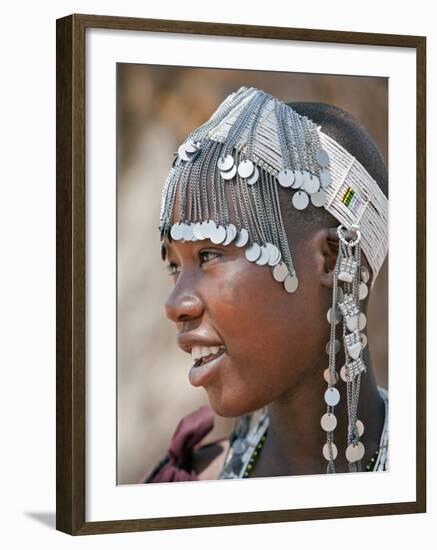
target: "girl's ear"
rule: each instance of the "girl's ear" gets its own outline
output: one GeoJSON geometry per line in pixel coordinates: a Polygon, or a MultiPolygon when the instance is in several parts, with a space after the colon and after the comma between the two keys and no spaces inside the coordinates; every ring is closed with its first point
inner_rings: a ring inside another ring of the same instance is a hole
{"type": "Polygon", "coordinates": [[[322,229],[319,236],[320,250],[323,260],[323,268],[321,272],[321,285],[327,288],[333,289],[334,271],[338,253],[338,236],[335,228],[322,229]]]}

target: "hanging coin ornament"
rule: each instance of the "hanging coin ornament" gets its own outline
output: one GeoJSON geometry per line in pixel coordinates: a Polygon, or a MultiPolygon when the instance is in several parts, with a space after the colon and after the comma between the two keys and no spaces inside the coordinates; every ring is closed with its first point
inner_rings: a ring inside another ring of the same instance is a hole
{"type": "Polygon", "coordinates": [[[326,151],[322,149],[321,149],[317,151],[316,156],[316,160],[318,163],[320,167],[324,168],[328,167],[329,163],[329,157],[326,151]]]}
{"type": "Polygon", "coordinates": [[[295,175],[293,171],[294,170],[289,169],[285,168],[287,169],[282,169],[278,174],[277,178],[280,185],[285,188],[288,188],[292,186],[295,180],[295,175]]]}
{"type": "Polygon", "coordinates": [[[270,257],[270,253],[271,253],[270,249],[267,245],[263,245],[262,247],[261,245],[261,253],[259,257],[256,261],[257,266],[258,265],[265,265],[267,264],[270,257]]]}
{"type": "Polygon", "coordinates": [[[211,237],[211,241],[215,244],[219,244],[223,243],[226,237],[226,230],[224,226],[217,226],[213,233],[211,237]]]}
{"type": "Polygon", "coordinates": [[[323,169],[320,171],[320,175],[319,177],[321,185],[322,188],[325,189],[329,187],[331,183],[331,177],[329,172],[327,169],[323,169]]]}
{"type": "Polygon", "coordinates": [[[361,272],[360,273],[362,282],[366,283],[367,284],[370,278],[370,274],[368,269],[366,266],[362,266],[361,268],[361,272]]]}
{"type": "Polygon", "coordinates": [[[363,435],[364,431],[364,425],[362,421],[358,419],[357,418],[356,424],[357,434],[358,432],[358,437],[360,437],[363,435]]]}
{"type": "Polygon", "coordinates": [[[340,376],[343,381],[347,383],[348,381],[346,365],[345,365],[341,367],[340,372],[340,376]]]}
{"type": "Polygon", "coordinates": [[[196,222],[193,227],[193,236],[198,240],[203,240],[204,237],[203,236],[201,228],[202,228],[202,222],[196,222]]]}
{"type": "Polygon", "coordinates": [[[234,164],[228,171],[221,171],[220,173],[221,177],[225,180],[229,180],[233,178],[236,174],[237,172],[237,168],[234,164]]]}
{"type": "Polygon", "coordinates": [[[361,282],[359,286],[359,300],[363,300],[367,298],[368,293],[368,289],[367,285],[363,282],[361,282]]]}
{"type": "Polygon", "coordinates": [[[288,274],[284,281],[284,286],[285,290],[289,293],[293,293],[297,290],[298,284],[298,280],[295,274],[288,274]]]}
{"type": "Polygon", "coordinates": [[[302,186],[304,182],[304,175],[301,171],[297,170],[295,170],[294,173],[294,181],[292,185],[292,188],[295,189],[300,189],[302,186]]]}
{"type": "Polygon", "coordinates": [[[261,254],[261,250],[260,246],[256,243],[253,243],[252,245],[245,250],[245,256],[249,261],[254,262],[259,258],[261,254]]]}
{"type": "Polygon", "coordinates": [[[279,282],[283,282],[289,274],[288,268],[285,263],[281,262],[280,262],[274,267],[273,272],[273,276],[275,280],[279,282]]]}
{"type": "Polygon", "coordinates": [[[229,245],[235,238],[237,234],[237,229],[234,224],[229,224],[226,228],[226,237],[223,243],[225,245],[229,245]]]}
{"type": "Polygon", "coordinates": [[[339,403],[340,399],[340,394],[337,388],[331,387],[325,391],[324,398],[327,405],[331,406],[335,406],[339,403]]]}
{"type": "Polygon", "coordinates": [[[294,207],[298,210],[303,210],[308,206],[309,202],[309,198],[307,194],[303,191],[299,190],[300,191],[295,192],[292,198],[292,203],[294,207]]]}
{"type": "Polygon", "coordinates": [[[309,173],[305,174],[304,189],[309,195],[311,195],[318,192],[320,188],[320,184],[319,179],[315,176],[309,173]]]}
{"type": "Polygon", "coordinates": [[[193,235],[193,229],[191,224],[184,224],[184,226],[182,232],[182,239],[185,241],[189,241],[192,239],[193,235]]]}
{"type": "Polygon", "coordinates": [[[176,241],[181,239],[182,237],[183,228],[183,224],[180,222],[177,223],[172,225],[170,232],[172,239],[176,241]]]}
{"type": "MultiPolygon", "coordinates": [[[[341,311],[338,310],[338,308],[336,308],[335,322],[336,326],[341,320],[341,311]]],[[[328,309],[327,315],[327,319],[330,324],[332,324],[332,307],[328,309]]]]}
{"type": "Polygon", "coordinates": [[[249,185],[253,185],[258,181],[259,177],[259,171],[257,167],[255,167],[253,173],[247,180],[247,184],[249,185]]]}
{"type": "Polygon", "coordinates": [[[220,171],[226,172],[230,170],[234,165],[234,158],[229,153],[226,157],[222,158],[220,158],[217,164],[217,168],[218,167],[220,171]]]}
{"type": "Polygon", "coordinates": [[[241,229],[240,229],[234,242],[234,244],[238,247],[244,247],[247,243],[249,239],[249,235],[248,231],[244,228],[243,228],[241,229]]]}
{"type": "Polygon", "coordinates": [[[332,413],[326,413],[322,416],[321,421],[321,426],[323,430],[328,431],[332,431],[336,428],[337,424],[337,420],[334,414],[332,413]]]}
{"type": "Polygon", "coordinates": [[[216,229],[216,225],[214,221],[213,220],[209,220],[203,224],[202,233],[205,239],[210,239],[214,233],[216,229]]]}
{"type": "Polygon", "coordinates": [[[255,168],[253,162],[248,159],[244,159],[238,166],[238,174],[243,178],[249,178],[253,173],[255,168]]]}
{"type": "Polygon", "coordinates": [[[322,207],[325,205],[326,197],[325,191],[321,188],[319,191],[315,193],[310,195],[310,199],[312,204],[317,207],[322,207]]]}
{"type": "MultiPolygon", "coordinates": [[[[341,347],[340,341],[337,338],[334,343],[334,353],[336,354],[340,351],[341,347]]],[[[325,347],[326,352],[329,356],[330,352],[330,342],[328,342],[325,347]]]]}
{"type": "Polygon", "coordinates": [[[335,460],[336,459],[338,454],[338,450],[335,444],[334,443],[328,444],[330,443],[325,443],[324,447],[323,445],[322,453],[324,457],[327,461],[331,460],[330,453],[330,448],[331,446],[332,455],[332,459],[335,460]]]}
{"type": "Polygon", "coordinates": [[[363,444],[361,442],[357,442],[356,444],[351,443],[347,448],[346,451],[346,456],[347,460],[351,463],[356,462],[360,460],[364,457],[365,452],[365,448],[363,444]]]}
{"type": "Polygon", "coordinates": [[[273,267],[277,265],[281,260],[281,254],[279,249],[274,245],[270,243],[267,244],[270,246],[271,251],[270,256],[268,263],[269,266],[273,267]]]}
{"type": "Polygon", "coordinates": [[[338,376],[337,372],[334,371],[331,376],[329,367],[328,368],[324,370],[323,375],[324,378],[327,383],[331,385],[334,385],[338,383],[338,376]]]}
{"type": "Polygon", "coordinates": [[[361,335],[362,349],[364,349],[367,345],[367,337],[365,333],[361,333],[361,335]]]}
{"type": "Polygon", "coordinates": [[[364,330],[366,326],[367,322],[367,320],[366,316],[362,311],[359,316],[359,330],[364,330]]]}

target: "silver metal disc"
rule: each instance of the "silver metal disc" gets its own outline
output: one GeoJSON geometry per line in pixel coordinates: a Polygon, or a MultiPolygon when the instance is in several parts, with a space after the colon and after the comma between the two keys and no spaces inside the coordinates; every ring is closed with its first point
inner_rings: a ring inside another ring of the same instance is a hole
{"type": "Polygon", "coordinates": [[[338,376],[337,372],[334,372],[332,377],[331,378],[330,373],[329,368],[328,368],[324,370],[323,375],[324,378],[327,383],[331,385],[335,385],[338,381],[338,376]]]}
{"type": "MultiPolygon", "coordinates": [[[[341,320],[342,315],[341,312],[337,307],[336,312],[336,326],[341,320]]],[[[330,307],[327,313],[327,319],[330,324],[332,324],[331,313],[332,315],[332,307],[330,307]]]]}
{"type": "Polygon", "coordinates": [[[229,171],[234,165],[234,159],[231,155],[228,155],[222,159],[223,158],[220,158],[217,164],[217,168],[218,167],[220,171],[229,171]]]}
{"type": "Polygon", "coordinates": [[[193,236],[196,237],[197,240],[203,240],[204,238],[202,232],[202,226],[203,222],[196,222],[193,227],[193,236]]]}
{"type": "Polygon", "coordinates": [[[331,406],[335,406],[339,403],[340,399],[340,394],[337,388],[331,387],[326,390],[324,395],[324,399],[327,405],[331,406]]]}
{"type": "Polygon", "coordinates": [[[303,210],[308,206],[309,202],[309,196],[303,191],[300,190],[295,193],[294,194],[292,198],[292,203],[294,207],[298,210],[303,210]]]}
{"type": "Polygon", "coordinates": [[[327,169],[323,169],[320,171],[320,175],[319,177],[321,185],[322,188],[325,189],[329,187],[331,183],[331,177],[329,172],[327,169]]]}
{"type": "Polygon", "coordinates": [[[273,270],[273,276],[275,280],[279,282],[283,282],[289,274],[288,268],[285,263],[281,261],[276,265],[275,266],[273,270]]]}
{"type": "Polygon", "coordinates": [[[361,312],[359,318],[359,330],[364,330],[364,327],[365,329],[367,323],[367,319],[365,314],[361,312]]]}
{"type": "Polygon", "coordinates": [[[188,154],[192,154],[196,152],[197,152],[198,148],[196,144],[193,141],[189,140],[184,145],[185,150],[188,154]]]}
{"type": "Polygon", "coordinates": [[[226,231],[225,227],[220,225],[221,226],[217,226],[213,233],[211,237],[211,241],[215,244],[221,244],[226,238],[226,231]]]}
{"type": "Polygon", "coordinates": [[[324,190],[320,189],[319,191],[311,195],[310,198],[312,204],[317,207],[323,207],[325,203],[326,199],[326,195],[324,190]]]}
{"type": "Polygon", "coordinates": [[[248,443],[243,439],[236,439],[232,445],[232,450],[233,448],[234,453],[241,455],[245,452],[248,446],[248,443]]]}
{"type": "Polygon", "coordinates": [[[243,178],[248,178],[253,174],[255,166],[254,166],[253,162],[248,159],[246,159],[239,163],[238,168],[238,174],[243,178]]]}
{"type": "Polygon", "coordinates": [[[230,224],[226,227],[226,237],[223,243],[225,245],[227,245],[231,243],[234,239],[237,233],[237,230],[235,226],[236,225],[230,224]]]}
{"type": "MultiPolygon", "coordinates": [[[[328,461],[330,460],[329,451],[329,444],[327,443],[325,443],[324,447],[323,445],[322,453],[325,459],[328,461]]],[[[333,460],[335,460],[338,454],[338,450],[335,444],[336,443],[331,443],[332,452],[332,456],[333,460]]]]}
{"type": "Polygon", "coordinates": [[[364,456],[365,452],[365,448],[363,444],[359,441],[356,445],[352,444],[348,445],[347,449],[346,450],[346,459],[351,463],[361,460],[364,456]]]}
{"type": "Polygon", "coordinates": [[[347,376],[347,372],[346,367],[345,365],[341,367],[340,372],[340,376],[343,381],[346,382],[348,381],[347,376]]]}
{"type": "Polygon", "coordinates": [[[185,161],[189,161],[190,159],[190,158],[185,149],[185,144],[181,144],[178,148],[178,155],[181,159],[185,161]]]}
{"type": "Polygon", "coordinates": [[[361,267],[361,279],[364,283],[368,283],[368,282],[370,278],[370,274],[368,269],[366,266],[362,266],[364,267],[361,267]]]}
{"type": "Polygon", "coordinates": [[[184,227],[182,233],[182,239],[186,241],[190,241],[192,239],[193,235],[193,228],[191,224],[184,224],[184,227]]]}
{"type": "Polygon", "coordinates": [[[261,248],[257,243],[253,243],[252,245],[245,250],[245,255],[246,259],[252,262],[254,262],[260,257],[261,253],[261,248]]]}
{"type": "Polygon", "coordinates": [[[292,185],[293,190],[294,189],[298,189],[301,188],[304,182],[304,175],[301,171],[297,170],[295,170],[294,173],[294,181],[292,185]]]}
{"type": "Polygon", "coordinates": [[[328,432],[328,431],[332,431],[336,428],[337,424],[337,420],[334,414],[332,413],[325,413],[322,417],[320,422],[322,429],[328,432]]]}
{"type": "Polygon", "coordinates": [[[308,172],[305,176],[304,185],[303,187],[306,192],[311,195],[318,192],[320,188],[320,182],[317,176],[314,175],[308,172]]]}
{"type": "Polygon", "coordinates": [[[367,345],[367,340],[368,342],[367,335],[365,333],[361,333],[360,336],[361,336],[362,348],[363,350],[367,345]]]}
{"type": "Polygon", "coordinates": [[[280,185],[285,188],[291,187],[294,183],[295,177],[293,170],[289,169],[282,169],[278,174],[277,178],[280,185]]]}
{"type": "Polygon", "coordinates": [[[276,246],[271,243],[268,243],[270,250],[270,256],[268,261],[268,265],[272,266],[272,267],[276,265],[280,260],[281,259],[281,255],[279,250],[276,246]]]}
{"type": "Polygon", "coordinates": [[[270,257],[271,251],[268,245],[267,244],[262,246],[261,247],[261,252],[260,257],[255,262],[259,265],[266,265],[268,262],[270,257]]]}
{"type": "Polygon", "coordinates": [[[289,293],[293,293],[297,290],[298,284],[298,280],[295,274],[291,275],[292,274],[288,274],[283,283],[284,285],[285,290],[289,293]]]}
{"type": "Polygon", "coordinates": [[[221,176],[224,180],[229,180],[233,178],[236,174],[237,170],[236,165],[232,166],[230,170],[226,171],[222,171],[220,172],[221,176]]]}
{"type": "Polygon", "coordinates": [[[321,149],[317,151],[316,156],[316,160],[318,163],[322,168],[326,168],[329,164],[329,157],[327,153],[324,149],[321,149]]]}
{"type": "Polygon", "coordinates": [[[172,225],[170,232],[170,234],[173,240],[179,240],[182,238],[183,224],[179,222],[177,223],[172,225]]]}
{"type": "Polygon", "coordinates": [[[258,181],[259,177],[259,171],[257,167],[255,165],[253,174],[247,179],[247,183],[248,185],[252,185],[256,183],[258,181]]]}
{"type": "Polygon", "coordinates": [[[361,420],[357,419],[356,424],[358,435],[359,438],[360,436],[360,439],[363,434],[365,429],[364,426],[363,422],[361,420]]]}
{"type": "Polygon", "coordinates": [[[234,243],[237,247],[242,247],[246,245],[249,239],[249,235],[247,230],[243,227],[238,233],[234,243]]]}
{"type": "Polygon", "coordinates": [[[207,220],[209,221],[203,223],[202,232],[204,238],[209,239],[210,239],[214,232],[217,226],[213,220],[207,220]]]}
{"type": "Polygon", "coordinates": [[[367,297],[368,293],[368,289],[367,285],[363,282],[361,282],[359,286],[359,300],[363,300],[367,297]]]}
{"type": "MultiPolygon", "coordinates": [[[[334,351],[336,354],[340,351],[341,345],[339,340],[337,339],[336,338],[334,345],[334,351]]],[[[330,342],[328,342],[325,347],[326,352],[329,356],[330,350],[330,342]]]]}

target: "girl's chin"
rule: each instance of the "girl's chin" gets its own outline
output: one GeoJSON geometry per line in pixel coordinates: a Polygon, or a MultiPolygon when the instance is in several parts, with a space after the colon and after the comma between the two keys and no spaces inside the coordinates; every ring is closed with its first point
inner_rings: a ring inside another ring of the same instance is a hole
{"type": "Polygon", "coordinates": [[[206,388],[210,405],[214,412],[218,415],[225,418],[235,418],[243,415],[252,413],[262,408],[266,404],[259,405],[249,402],[244,402],[241,397],[235,396],[226,400],[222,394],[219,399],[212,390],[208,391],[208,388],[206,388]]]}

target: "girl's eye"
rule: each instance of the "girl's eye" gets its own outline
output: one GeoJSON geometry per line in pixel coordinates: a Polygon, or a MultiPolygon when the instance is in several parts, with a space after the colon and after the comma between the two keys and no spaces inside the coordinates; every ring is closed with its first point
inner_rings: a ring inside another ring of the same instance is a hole
{"type": "MultiPolygon", "coordinates": [[[[199,256],[201,265],[210,261],[221,254],[217,253],[219,252],[208,250],[203,250],[199,252],[199,256]]],[[[171,276],[175,276],[179,274],[179,266],[173,262],[169,262],[166,267],[169,275],[171,276]]]]}

